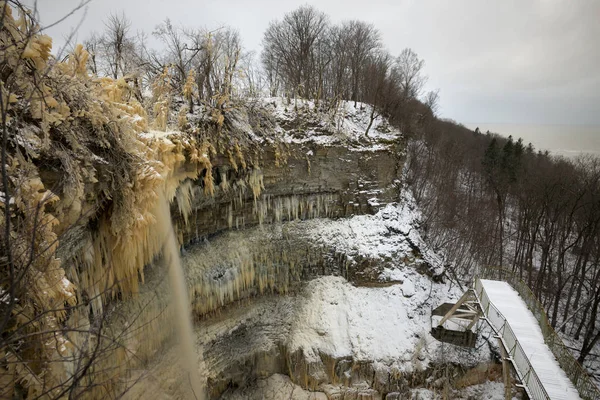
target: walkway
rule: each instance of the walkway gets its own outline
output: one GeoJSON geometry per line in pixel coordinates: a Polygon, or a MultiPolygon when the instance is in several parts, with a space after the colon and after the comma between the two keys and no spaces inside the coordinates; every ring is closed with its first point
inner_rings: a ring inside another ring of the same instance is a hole
{"type": "Polygon", "coordinates": [[[494,329],[501,337],[519,377],[532,399],[572,400],[580,398],[579,394],[544,341],[544,337],[537,321],[517,292],[507,282],[477,279],[475,283],[475,291],[482,308],[485,317],[494,329]]]}

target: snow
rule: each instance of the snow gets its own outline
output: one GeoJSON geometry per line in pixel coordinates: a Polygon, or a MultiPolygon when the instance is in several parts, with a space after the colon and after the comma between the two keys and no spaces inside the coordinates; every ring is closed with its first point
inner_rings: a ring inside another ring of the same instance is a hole
{"type": "Polygon", "coordinates": [[[404,296],[407,297],[411,297],[415,295],[416,291],[414,284],[409,280],[405,280],[402,285],[401,289],[404,296]]]}
{"type": "MultiPolygon", "coordinates": [[[[429,274],[439,275],[444,273],[443,261],[424,241],[418,229],[422,217],[410,192],[404,191],[400,204],[389,204],[373,215],[362,215],[340,220],[318,219],[295,222],[292,229],[294,237],[302,237],[320,247],[334,250],[345,255],[351,262],[366,258],[379,261],[379,281],[386,287],[356,287],[340,277],[322,277],[307,283],[305,290],[306,299],[294,321],[289,338],[290,351],[302,349],[308,360],[320,361],[320,354],[327,354],[338,358],[349,357],[358,360],[370,360],[402,370],[414,368],[418,364],[424,365],[435,358],[439,343],[428,334],[431,328],[430,311],[450,298],[458,298],[461,294],[457,287],[450,291],[447,285],[433,282],[416,267],[422,263],[428,263],[429,274]],[[415,364],[416,353],[422,353],[416,359],[423,358],[415,364]]],[[[454,356],[464,362],[464,355],[457,349],[444,355],[446,360],[454,356]]],[[[486,356],[481,352],[473,352],[469,357],[480,360],[486,356]]]]}
{"type": "Polygon", "coordinates": [[[308,283],[306,292],[309,296],[305,305],[296,318],[290,339],[291,349],[303,348],[308,360],[318,361],[320,351],[339,358],[350,356],[358,360],[381,360],[390,362],[399,358],[406,360],[411,359],[418,338],[412,334],[422,328],[415,325],[408,317],[405,303],[401,292],[398,287],[379,288],[356,288],[340,277],[324,277],[308,283]]]}
{"type": "MultiPolygon", "coordinates": [[[[0,203],[6,203],[6,194],[4,192],[0,191],[0,203]]],[[[15,203],[15,201],[14,197],[10,197],[9,202],[10,206],[11,205],[15,203]]]]}
{"type": "Polygon", "coordinates": [[[332,247],[341,252],[348,253],[352,259],[352,254],[379,259],[390,259],[394,256],[408,256],[411,248],[405,241],[395,235],[389,235],[389,230],[382,218],[382,211],[387,209],[391,210],[395,206],[389,205],[373,216],[369,215],[356,216],[345,220],[317,220],[309,221],[310,233],[317,242],[328,247],[332,247]]]}
{"type": "MultiPolygon", "coordinates": [[[[10,304],[10,294],[6,291],[0,287],[0,303],[9,304],[10,304]]],[[[17,300],[16,298],[15,300],[17,300]]]]}
{"type": "MultiPolygon", "coordinates": [[[[355,360],[373,362],[382,369],[408,373],[425,368],[431,361],[459,362],[464,365],[474,364],[490,358],[487,346],[479,346],[477,350],[444,345],[430,336],[430,310],[448,297],[447,288],[442,284],[436,284],[413,270],[407,268],[402,274],[404,282],[385,287],[357,287],[340,277],[329,276],[318,278],[307,283],[302,295],[303,300],[293,318],[286,345],[291,352],[302,350],[306,359],[313,362],[320,362],[322,353],[338,358],[351,357],[355,360]]],[[[450,296],[457,295],[451,291],[450,296]]]]}
{"type": "Polygon", "coordinates": [[[323,146],[342,145],[348,145],[350,150],[365,151],[377,151],[386,149],[389,142],[397,140],[402,135],[400,131],[390,126],[385,118],[378,116],[374,119],[368,135],[364,136],[370,121],[372,106],[364,103],[356,103],[342,100],[334,110],[322,110],[314,101],[301,99],[288,101],[282,98],[266,98],[261,100],[263,106],[273,114],[277,123],[275,131],[280,133],[284,142],[301,144],[306,143],[315,143],[323,146]],[[294,122],[294,129],[288,129],[289,124],[294,122]]]}
{"type": "Polygon", "coordinates": [[[174,135],[177,136],[182,136],[181,132],[175,131],[163,131],[151,130],[147,132],[142,132],[137,135],[140,137],[146,139],[164,139],[166,140],[168,136],[174,135]]]}
{"type": "MultiPolygon", "coordinates": [[[[580,399],[578,393],[550,350],[546,345],[541,330],[537,321],[517,292],[507,283],[500,281],[480,280],[490,300],[507,320],[515,335],[522,347],[541,382],[551,399],[580,399]]],[[[497,329],[502,327],[494,327],[497,329]]]]}
{"type": "Polygon", "coordinates": [[[42,141],[38,135],[36,128],[26,124],[25,126],[19,129],[19,134],[15,137],[17,144],[21,146],[25,151],[27,153],[31,155],[37,155],[42,147],[42,141]]]}
{"type": "Polygon", "coordinates": [[[72,292],[73,288],[73,286],[69,280],[65,277],[64,276],[61,280],[60,285],[61,292],[68,298],[73,297],[74,293],[72,292]]]}
{"type": "Polygon", "coordinates": [[[377,207],[380,206],[379,199],[375,197],[373,198],[368,199],[368,204],[373,207],[377,207]]]}
{"type": "MultiPolygon", "coordinates": [[[[374,215],[361,215],[339,220],[317,219],[303,222],[306,229],[298,234],[304,235],[321,246],[332,248],[347,255],[350,261],[357,257],[368,258],[384,261],[393,261],[404,260],[404,263],[428,263],[432,275],[441,275],[444,270],[444,263],[441,257],[433,251],[421,236],[418,230],[420,224],[421,216],[410,193],[405,191],[400,204],[388,204],[374,215]],[[419,254],[414,254],[416,246],[419,254]]],[[[400,280],[394,278],[384,270],[383,280],[400,280]]]]}

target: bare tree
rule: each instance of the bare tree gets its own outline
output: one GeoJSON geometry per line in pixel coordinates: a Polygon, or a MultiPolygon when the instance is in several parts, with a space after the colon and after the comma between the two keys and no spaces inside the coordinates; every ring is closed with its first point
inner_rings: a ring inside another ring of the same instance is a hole
{"type": "Polygon", "coordinates": [[[184,29],[173,25],[168,17],[164,22],[158,25],[153,32],[153,35],[160,39],[166,47],[166,53],[161,64],[162,67],[170,64],[174,66],[176,73],[174,77],[175,83],[180,90],[183,86],[193,57],[200,49],[189,50],[186,41],[184,29]]]}
{"type": "Polygon", "coordinates": [[[288,89],[294,96],[298,94],[302,97],[307,97],[317,89],[318,83],[315,64],[318,41],[323,40],[328,26],[328,17],[311,6],[302,6],[297,9],[285,15],[282,21],[275,21],[270,24],[264,35],[263,43],[265,54],[263,58],[265,69],[276,67],[288,89]]]}
{"type": "Polygon", "coordinates": [[[348,31],[342,26],[336,25],[331,27],[328,34],[330,38],[331,53],[332,61],[329,71],[329,87],[330,95],[335,99],[348,99],[350,91],[347,78],[351,47],[348,31]]]}
{"type": "Polygon", "coordinates": [[[261,61],[265,76],[269,89],[269,93],[271,97],[277,96],[279,92],[281,83],[281,79],[280,66],[282,62],[278,57],[271,46],[264,48],[261,54],[261,61]]]}
{"type": "Polygon", "coordinates": [[[436,115],[439,109],[439,89],[437,89],[428,92],[425,97],[424,102],[434,116],[436,115]]]}
{"type": "Polygon", "coordinates": [[[239,76],[240,60],[243,56],[240,36],[236,30],[228,27],[223,27],[210,31],[173,25],[169,18],[155,28],[153,34],[162,41],[165,46],[165,50],[162,54],[155,51],[145,51],[147,61],[156,76],[167,66],[174,66],[173,89],[177,92],[181,92],[188,76],[190,76],[190,71],[194,70],[195,82],[197,89],[197,102],[209,106],[217,103],[216,95],[231,97],[237,84],[236,80],[239,76]]]}
{"type": "Polygon", "coordinates": [[[342,25],[342,31],[347,33],[349,41],[349,66],[351,74],[352,89],[351,98],[356,104],[359,99],[359,83],[362,78],[366,62],[380,46],[380,36],[379,32],[373,25],[360,21],[351,21],[342,25]]]}
{"type": "Polygon", "coordinates": [[[381,52],[367,62],[364,72],[368,79],[365,79],[364,88],[365,101],[371,104],[371,111],[368,125],[365,132],[367,137],[374,121],[378,116],[383,114],[384,110],[388,107],[391,100],[390,95],[394,95],[393,83],[389,81],[389,76],[390,58],[387,52],[381,52]]]}
{"type": "Polygon", "coordinates": [[[265,90],[267,89],[267,82],[260,68],[260,64],[255,60],[256,53],[252,52],[247,52],[240,58],[241,67],[243,71],[244,80],[242,84],[245,97],[246,96],[255,99],[265,94],[265,90]]]}
{"type": "Polygon", "coordinates": [[[103,57],[107,64],[107,74],[115,79],[125,76],[128,71],[126,66],[127,58],[134,50],[135,45],[133,40],[130,36],[131,21],[126,17],[124,13],[119,14],[111,14],[105,23],[105,32],[102,37],[102,44],[104,53],[103,57]]]}
{"type": "Polygon", "coordinates": [[[205,62],[212,61],[211,74],[208,78],[212,81],[212,86],[219,95],[230,97],[233,93],[233,84],[240,59],[242,50],[241,41],[238,31],[228,27],[224,27],[206,36],[210,40],[205,47],[211,51],[205,51],[206,56],[205,62]]]}
{"type": "Polygon", "coordinates": [[[418,98],[422,91],[423,87],[427,80],[427,77],[423,75],[424,60],[418,58],[417,54],[411,48],[405,48],[395,60],[394,69],[394,74],[399,84],[402,93],[405,99],[418,98]]]}
{"type": "Polygon", "coordinates": [[[101,56],[102,38],[94,31],[83,43],[84,47],[89,54],[88,64],[92,74],[98,75],[98,57],[101,56]]]}

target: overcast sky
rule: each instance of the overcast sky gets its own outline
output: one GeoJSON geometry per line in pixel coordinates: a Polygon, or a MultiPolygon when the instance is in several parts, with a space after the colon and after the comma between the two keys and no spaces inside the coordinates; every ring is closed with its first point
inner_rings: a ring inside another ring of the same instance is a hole
{"type": "MultiPolygon", "coordinates": [[[[442,116],[466,123],[498,123],[581,124],[600,125],[600,0],[502,0],[494,1],[472,0],[438,0],[434,1],[400,0],[321,0],[317,1],[271,0],[93,0],[87,7],[85,18],[78,31],[78,41],[84,40],[92,31],[102,31],[104,19],[112,12],[125,12],[132,22],[132,29],[149,32],[168,16],[173,22],[195,27],[213,27],[228,25],[239,29],[245,49],[260,51],[263,32],[271,20],[277,19],[302,4],[311,4],[330,16],[332,22],[359,19],[372,23],[380,30],[386,47],[393,54],[399,54],[404,47],[412,47],[426,63],[425,70],[429,77],[428,89],[440,88],[442,116]]],[[[37,0],[43,26],[54,22],[78,4],[80,0],[37,0]]],[[[55,47],[64,43],[63,37],[85,16],[82,11],[47,31],[55,40],[55,47]]]]}

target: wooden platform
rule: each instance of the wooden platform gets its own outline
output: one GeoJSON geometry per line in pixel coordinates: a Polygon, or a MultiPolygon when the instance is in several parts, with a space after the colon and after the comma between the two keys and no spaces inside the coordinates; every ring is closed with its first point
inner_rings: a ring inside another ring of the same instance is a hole
{"type": "Polygon", "coordinates": [[[477,334],[470,330],[464,331],[460,331],[450,330],[445,328],[441,326],[439,326],[431,329],[431,335],[436,339],[443,342],[448,343],[459,346],[465,347],[474,348],[476,343],[477,338],[477,334]]]}

